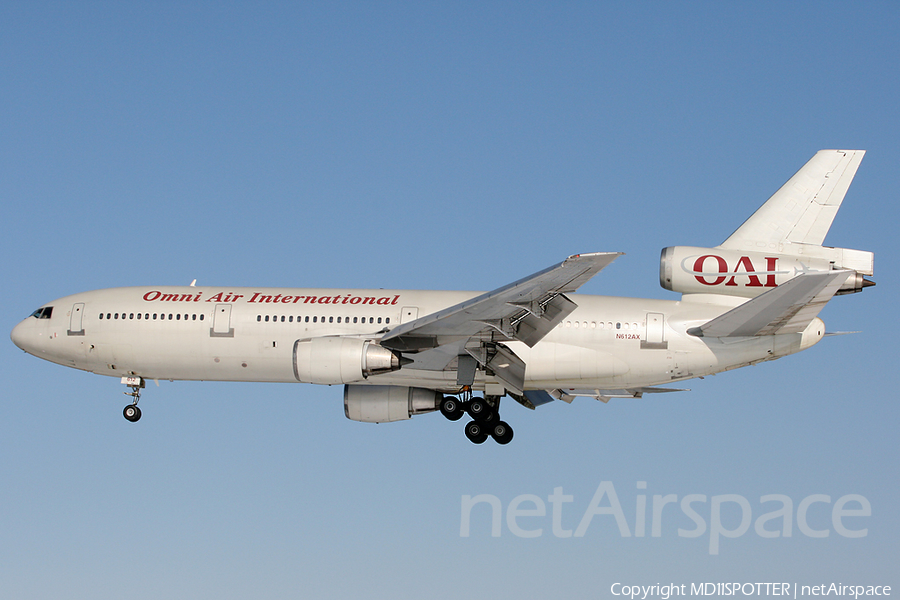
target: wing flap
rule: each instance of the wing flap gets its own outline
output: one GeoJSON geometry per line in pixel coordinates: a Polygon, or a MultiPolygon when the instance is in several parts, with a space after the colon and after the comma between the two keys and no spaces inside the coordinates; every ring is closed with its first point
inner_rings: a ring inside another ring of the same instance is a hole
{"type": "Polygon", "coordinates": [[[765,293],[742,304],[699,327],[689,329],[687,333],[700,337],[714,337],[718,338],[771,335],[786,333],[798,333],[804,331],[846,280],[852,271],[841,270],[803,274],[765,293]]]}
{"type": "Polygon", "coordinates": [[[562,389],[548,390],[549,395],[554,398],[570,403],[577,397],[589,397],[607,404],[611,398],[642,398],[643,394],[648,393],[664,393],[686,391],[690,391],[686,389],[668,388],[663,388],[647,386],[633,388],[619,389],[562,389]]]}

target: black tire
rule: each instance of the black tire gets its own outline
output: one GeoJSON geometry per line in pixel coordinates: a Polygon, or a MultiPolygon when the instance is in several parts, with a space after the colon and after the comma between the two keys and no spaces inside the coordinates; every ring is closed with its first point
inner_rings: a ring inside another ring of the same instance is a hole
{"type": "Polygon", "coordinates": [[[489,417],[491,412],[492,412],[490,407],[484,399],[480,398],[474,398],[469,402],[468,411],[469,415],[476,421],[484,422],[489,417]]]}
{"type": "Polygon", "coordinates": [[[465,426],[465,431],[466,437],[472,442],[476,444],[482,444],[486,440],[488,436],[483,427],[479,422],[473,420],[465,426]]]}
{"type": "Polygon", "coordinates": [[[462,404],[458,399],[452,396],[445,396],[440,404],[440,411],[449,421],[457,421],[463,416],[464,412],[462,404]]]}
{"type": "Polygon", "coordinates": [[[141,411],[138,406],[134,405],[127,405],[123,410],[123,415],[125,419],[131,422],[137,422],[141,417],[141,411]]]}
{"type": "Polygon", "coordinates": [[[491,429],[491,435],[498,444],[504,445],[509,443],[513,438],[513,430],[505,421],[498,421],[491,429]]]}

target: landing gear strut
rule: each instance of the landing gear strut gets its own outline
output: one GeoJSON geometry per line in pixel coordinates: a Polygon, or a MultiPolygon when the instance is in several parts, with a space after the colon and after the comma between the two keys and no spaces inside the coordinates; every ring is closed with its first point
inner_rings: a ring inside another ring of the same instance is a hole
{"type": "Polygon", "coordinates": [[[131,391],[123,392],[126,395],[132,397],[133,401],[123,409],[123,415],[125,419],[131,422],[136,422],[140,419],[142,414],[140,409],[137,405],[140,398],[140,390],[145,387],[145,383],[142,377],[123,377],[121,382],[129,386],[131,391]]]}
{"type": "Polygon", "coordinates": [[[496,442],[502,445],[508,444],[513,439],[513,431],[509,424],[501,420],[499,414],[499,397],[491,397],[483,398],[477,397],[471,398],[471,391],[466,391],[461,394],[461,398],[446,395],[440,404],[441,413],[448,419],[452,421],[460,420],[465,412],[473,419],[465,426],[465,434],[468,439],[477,445],[483,443],[491,436],[496,442]]]}

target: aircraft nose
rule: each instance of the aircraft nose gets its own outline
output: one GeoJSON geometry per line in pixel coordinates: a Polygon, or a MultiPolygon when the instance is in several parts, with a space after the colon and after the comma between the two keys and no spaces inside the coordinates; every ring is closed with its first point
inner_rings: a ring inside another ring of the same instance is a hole
{"type": "Polygon", "coordinates": [[[14,344],[21,349],[27,352],[27,335],[25,322],[23,321],[16,326],[12,331],[10,337],[14,344]]]}

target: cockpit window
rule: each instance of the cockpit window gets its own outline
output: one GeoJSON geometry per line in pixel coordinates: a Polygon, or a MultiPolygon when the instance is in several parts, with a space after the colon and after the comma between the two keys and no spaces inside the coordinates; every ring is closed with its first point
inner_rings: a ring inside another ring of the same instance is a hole
{"type": "Polygon", "coordinates": [[[53,307],[42,307],[33,312],[30,316],[40,319],[50,319],[52,314],[53,307]]]}

